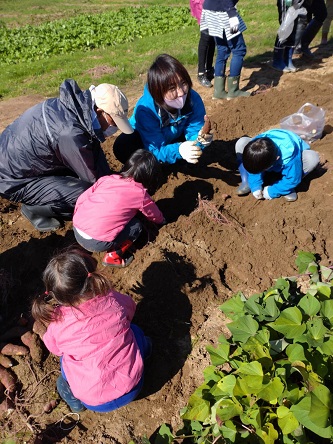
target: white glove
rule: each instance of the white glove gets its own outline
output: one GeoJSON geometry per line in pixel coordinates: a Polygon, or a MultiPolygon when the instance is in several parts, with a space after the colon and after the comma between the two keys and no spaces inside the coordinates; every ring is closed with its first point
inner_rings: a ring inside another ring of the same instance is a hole
{"type": "Polygon", "coordinates": [[[194,141],[186,141],[182,143],[181,143],[179,147],[179,152],[182,158],[188,162],[189,163],[194,163],[192,164],[198,163],[198,158],[202,155],[202,151],[199,146],[194,145],[198,142],[194,141]]]}
{"type": "Polygon", "coordinates": [[[263,194],[262,190],[257,190],[252,193],[255,198],[259,200],[262,199],[263,199],[263,194]]]}
{"type": "Polygon", "coordinates": [[[209,133],[207,134],[203,134],[202,136],[202,130],[200,130],[198,134],[197,140],[203,147],[207,147],[208,146],[212,143],[213,139],[213,134],[209,133]]]}
{"type": "Polygon", "coordinates": [[[239,28],[239,20],[237,16],[233,17],[230,17],[229,19],[230,33],[233,34],[237,33],[239,28]]]}
{"type": "Polygon", "coordinates": [[[272,199],[269,194],[268,192],[268,188],[270,187],[267,186],[265,187],[264,187],[263,191],[263,195],[264,199],[270,200],[272,199]]]}

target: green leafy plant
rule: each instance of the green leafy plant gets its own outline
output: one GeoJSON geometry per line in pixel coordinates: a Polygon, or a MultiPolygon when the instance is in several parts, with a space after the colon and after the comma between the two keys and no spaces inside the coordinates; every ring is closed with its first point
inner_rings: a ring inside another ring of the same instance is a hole
{"type": "Polygon", "coordinates": [[[280,443],[289,444],[329,443],[333,441],[332,415],[333,357],[333,273],[331,268],[320,265],[314,254],[300,251],[296,261],[300,274],[308,276],[307,285],[300,286],[298,277],[278,279],[273,287],[262,293],[246,298],[241,292],[235,295],[220,307],[231,321],[228,325],[231,337],[220,336],[217,347],[207,346],[213,364],[204,370],[204,383],[194,391],[181,415],[185,425],[173,435],[165,424],[162,428],[155,443],[168,443],[180,441],[202,444],[215,443],[259,443],[267,444],[280,443]]]}

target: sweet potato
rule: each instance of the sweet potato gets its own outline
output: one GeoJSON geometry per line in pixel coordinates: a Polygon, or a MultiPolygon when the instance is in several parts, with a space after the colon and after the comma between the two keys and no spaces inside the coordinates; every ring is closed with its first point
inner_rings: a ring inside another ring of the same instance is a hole
{"type": "Polygon", "coordinates": [[[212,128],[210,119],[209,117],[205,115],[204,120],[205,123],[204,124],[201,130],[201,132],[202,136],[210,133],[212,128]]]}
{"type": "Polygon", "coordinates": [[[13,392],[15,389],[17,380],[16,376],[12,371],[1,366],[0,367],[0,381],[8,392],[13,392]]]}
{"type": "Polygon", "coordinates": [[[7,414],[14,409],[14,407],[13,403],[10,399],[6,398],[0,403],[0,416],[7,414]]]}
{"type": "Polygon", "coordinates": [[[58,405],[58,401],[56,400],[52,400],[48,402],[44,405],[43,410],[45,413],[49,413],[58,405]]]}
{"type": "Polygon", "coordinates": [[[9,343],[1,347],[0,351],[3,355],[10,356],[24,356],[29,354],[29,350],[26,347],[9,343]]]}
{"type": "Polygon", "coordinates": [[[35,321],[32,328],[33,332],[37,334],[40,338],[42,338],[46,331],[46,327],[43,323],[39,321],[35,321]]]}
{"type": "Polygon", "coordinates": [[[43,351],[41,345],[41,341],[38,335],[37,334],[30,331],[28,331],[21,336],[21,340],[25,346],[26,345],[29,349],[30,353],[32,359],[38,363],[42,362],[43,351]]]}
{"type": "Polygon", "coordinates": [[[3,355],[3,354],[0,353],[0,365],[1,365],[6,368],[9,368],[13,366],[13,362],[8,357],[3,355]]]}

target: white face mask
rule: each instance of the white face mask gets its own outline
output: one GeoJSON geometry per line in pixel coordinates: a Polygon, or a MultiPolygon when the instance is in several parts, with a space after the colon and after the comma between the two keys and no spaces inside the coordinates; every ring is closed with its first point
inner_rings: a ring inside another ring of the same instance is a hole
{"type": "Polygon", "coordinates": [[[118,131],[118,127],[116,126],[110,125],[104,132],[103,130],[104,137],[107,137],[105,138],[112,136],[114,134],[118,131]]]}
{"type": "Polygon", "coordinates": [[[187,97],[187,93],[182,96],[172,100],[164,99],[164,101],[169,107],[177,109],[182,109],[185,103],[187,97]]]}

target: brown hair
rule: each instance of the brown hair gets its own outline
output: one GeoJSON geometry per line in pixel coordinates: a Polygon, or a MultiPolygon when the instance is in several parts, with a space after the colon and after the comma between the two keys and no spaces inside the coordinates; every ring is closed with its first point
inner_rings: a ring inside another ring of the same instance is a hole
{"type": "Polygon", "coordinates": [[[176,86],[181,81],[187,82],[190,91],[192,87],[192,81],[188,72],[184,66],[175,58],[167,54],[160,54],[148,70],[147,79],[148,89],[155,102],[161,107],[164,103],[164,98],[169,89],[176,86]]]}
{"type": "Polygon", "coordinates": [[[60,305],[75,307],[84,299],[90,299],[98,295],[106,295],[111,288],[109,281],[100,273],[96,271],[98,261],[85,250],[79,246],[72,246],[67,249],[54,256],[49,262],[43,274],[43,280],[46,290],[43,296],[39,296],[33,301],[32,308],[32,315],[34,319],[46,323],[59,320],[59,311],[55,309],[55,306],[60,305]]]}

